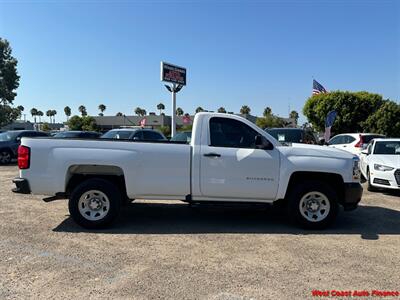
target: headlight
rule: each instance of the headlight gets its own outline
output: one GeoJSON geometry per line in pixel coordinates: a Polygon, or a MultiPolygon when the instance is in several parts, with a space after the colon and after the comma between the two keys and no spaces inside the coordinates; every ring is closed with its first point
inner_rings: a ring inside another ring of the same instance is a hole
{"type": "Polygon", "coordinates": [[[360,178],[360,172],[359,159],[355,157],[354,159],[353,157],[353,180],[359,180],[360,178]]]}
{"type": "Polygon", "coordinates": [[[387,166],[378,164],[374,164],[374,169],[380,171],[390,171],[395,169],[392,167],[387,166]]]}

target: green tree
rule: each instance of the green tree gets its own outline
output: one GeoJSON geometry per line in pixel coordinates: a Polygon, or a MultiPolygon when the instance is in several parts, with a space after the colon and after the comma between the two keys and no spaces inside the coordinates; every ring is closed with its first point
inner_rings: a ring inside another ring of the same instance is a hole
{"type": "Polygon", "coordinates": [[[16,108],[18,111],[18,118],[21,118],[22,117],[22,113],[24,110],[24,106],[20,105],[16,108]]]}
{"type": "Polygon", "coordinates": [[[245,105],[243,105],[240,110],[240,114],[246,114],[244,115],[249,114],[250,114],[251,110],[249,106],[245,105]]]}
{"type": "Polygon", "coordinates": [[[49,117],[49,123],[52,123],[52,111],[51,110],[47,110],[46,112],[46,116],[49,117]]]}
{"type": "Polygon", "coordinates": [[[36,118],[38,111],[36,108],[32,108],[30,111],[30,113],[34,119],[34,123],[36,123],[36,118]]]}
{"type": "Polygon", "coordinates": [[[298,123],[299,115],[297,111],[293,110],[292,110],[289,115],[289,118],[295,119],[295,124],[297,125],[298,123]]]}
{"type": "Polygon", "coordinates": [[[43,131],[46,131],[47,132],[51,130],[51,126],[50,128],[49,123],[45,122],[41,127],[42,132],[43,131]]]}
{"type": "Polygon", "coordinates": [[[41,117],[45,115],[44,114],[43,112],[39,110],[37,113],[37,115],[39,118],[39,123],[41,123],[41,117]]]}
{"type": "Polygon", "coordinates": [[[176,110],[176,115],[181,116],[185,113],[184,112],[182,108],[178,107],[176,110]]]}
{"type": "Polygon", "coordinates": [[[56,110],[52,110],[51,112],[53,119],[53,123],[55,123],[55,116],[57,113],[57,111],[56,110]]]}
{"type": "Polygon", "coordinates": [[[134,109],[134,113],[138,116],[145,116],[146,114],[146,110],[139,107],[137,107],[134,109]]]}
{"type": "Polygon", "coordinates": [[[226,109],[223,107],[219,107],[217,111],[219,112],[217,113],[226,113],[226,109]]]}
{"type": "Polygon", "coordinates": [[[118,116],[123,116],[123,113],[121,112],[119,112],[115,115],[118,116]]]}
{"type": "Polygon", "coordinates": [[[382,105],[376,112],[369,116],[363,124],[367,130],[367,131],[385,135],[389,137],[400,137],[400,105],[392,101],[385,101],[382,105]]]}
{"type": "Polygon", "coordinates": [[[268,128],[285,127],[286,124],[285,123],[282,119],[278,117],[273,115],[274,114],[270,114],[264,117],[258,118],[257,117],[256,124],[256,125],[263,129],[268,128]]]}
{"type": "Polygon", "coordinates": [[[197,107],[195,111],[197,113],[202,112],[205,110],[203,108],[199,106],[200,107],[197,107]]]}
{"type": "Polygon", "coordinates": [[[159,103],[157,106],[157,108],[160,112],[160,116],[162,112],[164,109],[165,111],[165,105],[163,103],[159,103]]]}
{"type": "Polygon", "coordinates": [[[76,115],[74,116],[73,116],[68,120],[67,124],[70,130],[78,130],[91,131],[95,131],[98,129],[94,118],[90,116],[85,116],[81,117],[76,115]]]}
{"type": "Polygon", "coordinates": [[[266,117],[270,115],[272,115],[272,109],[270,107],[266,107],[263,112],[263,116],[266,117]]]}
{"type": "Polygon", "coordinates": [[[21,111],[16,108],[11,107],[15,98],[16,94],[15,90],[18,88],[20,76],[18,75],[17,68],[17,61],[12,55],[12,50],[7,40],[0,38],[0,128],[14,121],[21,115],[21,111]]]}
{"type": "Polygon", "coordinates": [[[65,106],[67,107],[64,107],[64,113],[67,117],[67,122],[68,120],[71,115],[71,108],[69,106],[65,106]]]}
{"type": "Polygon", "coordinates": [[[70,130],[82,130],[82,122],[83,124],[82,118],[84,118],[76,115],[73,115],[67,122],[67,124],[70,130]]]}
{"type": "Polygon", "coordinates": [[[384,102],[381,95],[364,92],[332,91],[334,92],[317,94],[309,98],[306,102],[303,108],[303,113],[316,130],[320,131],[324,130],[326,116],[330,111],[334,110],[338,113],[332,130],[335,134],[346,132],[364,132],[363,122],[378,109],[379,109],[384,102]]]}
{"type": "Polygon", "coordinates": [[[160,130],[164,135],[164,136],[169,137],[171,134],[171,130],[170,126],[162,126],[161,125],[160,130]]]}
{"type": "Polygon", "coordinates": [[[81,105],[80,107],[79,105],[78,111],[80,112],[82,117],[85,116],[87,116],[87,111],[85,106],[81,105]]]}
{"type": "Polygon", "coordinates": [[[105,109],[106,111],[106,106],[104,104],[100,104],[98,107],[98,108],[100,111],[99,116],[103,116],[104,114],[105,109]]]}

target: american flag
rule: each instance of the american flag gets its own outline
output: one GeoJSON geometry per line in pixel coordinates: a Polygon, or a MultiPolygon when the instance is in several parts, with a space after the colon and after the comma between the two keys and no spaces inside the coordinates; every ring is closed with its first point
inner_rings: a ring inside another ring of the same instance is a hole
{"type": "Polygon", "coordinates": [[[182,119],[183,119],[183,123],[186,124],[190,124],[191,123],[191,119],[189,115],[184,115],[182,119]]]}
{"type": "Polygon", "coordinates": [[[143,118],[139,123],[140,126],[143,127],[146,125],[146,118],[143,118]]]}
{"type": "Polygon", "coordinates": [[[318,82],[314,79],[313,80],[313,89],[312,94],[314,95],[322,93],[327,93],[327,90],[318,82]]]}

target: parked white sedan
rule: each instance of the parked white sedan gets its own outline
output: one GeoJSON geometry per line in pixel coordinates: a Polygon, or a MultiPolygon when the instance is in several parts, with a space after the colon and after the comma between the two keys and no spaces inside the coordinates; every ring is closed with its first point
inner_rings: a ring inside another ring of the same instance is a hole
{"type": "Polygon", "coordinates": [[[368,182],[368,190],[373,191],[378,188],[393,189],[400,189],[400,139],[374,139],[369,144],[366,149],[361,152],[360,159],[360,163],[361,173],[368,182]]]}
{"type": "Polygon", "coordinates": [[[331,147],[347,151],[358,156],[359,156],[361,152],[367,145],[372,139],[379,138],[384,138],[385,136],[377,134],[369,133],[346,133],[344,134],[340,134],[335,136],[329,140],[328,145],[331,147]]]}

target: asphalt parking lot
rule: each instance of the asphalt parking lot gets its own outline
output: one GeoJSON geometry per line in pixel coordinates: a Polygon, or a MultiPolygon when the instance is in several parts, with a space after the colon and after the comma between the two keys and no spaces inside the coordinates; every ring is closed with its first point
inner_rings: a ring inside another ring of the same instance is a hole
{"type": "Polygon", "coordinates": [[[270,208],[229,207],[198,207],[194,209],[181,202],[155,202],[145,201],[135,202],[128,206],[115,226],[107,230],[91,231],[83,229],[74,224],[68,215],[67,202],[62,200],[45,204],[39,196],[13,194],[11,179],[17,175],[17,166],[0,166],[0,299],[42,298],[129,299],[284,299],[311,298],[311,290],[381,290],[400,291],[399,279],[400,275],[400,194],[388,193],[369,193],[365,189],[361,207],[354,211],[341,213],[335,225],[329,230],[316,232],[297,229],[287,222],[282,214],[270,208]]]}

